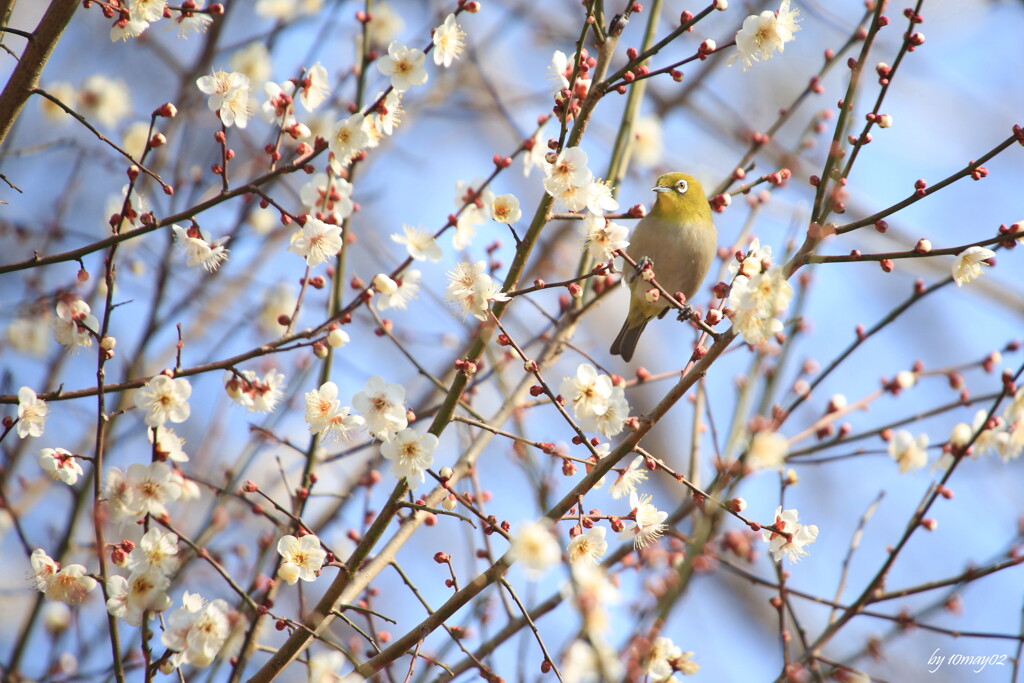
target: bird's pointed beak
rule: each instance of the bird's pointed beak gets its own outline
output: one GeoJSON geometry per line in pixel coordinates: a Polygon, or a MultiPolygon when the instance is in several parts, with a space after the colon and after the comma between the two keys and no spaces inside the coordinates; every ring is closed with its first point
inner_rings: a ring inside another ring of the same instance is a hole
{"type": "Polygon", "coordinates": [[[667,192],[671,190],[671,188],[664,186],[659,186],[652,187],[652,191],[658,193],[662,193],[667,192]]]}

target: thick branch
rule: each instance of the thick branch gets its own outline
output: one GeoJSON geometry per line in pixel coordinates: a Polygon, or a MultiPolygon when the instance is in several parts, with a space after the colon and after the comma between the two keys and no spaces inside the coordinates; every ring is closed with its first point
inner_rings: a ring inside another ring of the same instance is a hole
{"type": "Polygon", "coordinates": [[[53,50],[79,4],[78,0],[53,0],[31,37],[21,57],[0,97],[0,146],[4,142],[32,91],[38,84],[40,76],[53,50]]]}

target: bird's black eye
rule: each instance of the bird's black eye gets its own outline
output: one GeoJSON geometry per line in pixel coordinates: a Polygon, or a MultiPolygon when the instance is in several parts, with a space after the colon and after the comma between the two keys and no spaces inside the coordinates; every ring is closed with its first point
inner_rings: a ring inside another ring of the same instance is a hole
{"type": "Polygon", "coordinates": [[[675,188],[679,194],[685,194],[688,189],[688,184],[686,180],[682,179],[676,182],[675,188]]]}

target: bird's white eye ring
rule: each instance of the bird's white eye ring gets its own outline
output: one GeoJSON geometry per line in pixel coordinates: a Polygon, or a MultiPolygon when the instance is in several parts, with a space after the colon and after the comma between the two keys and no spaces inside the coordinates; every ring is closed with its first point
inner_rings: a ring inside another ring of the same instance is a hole
{"type": "Polygon", "coordinates": [[[676,184],[675,188],[678,193],[683,194],[687,193],[688,187],[688,182],[684,179],[680,179],[676,184]]]}

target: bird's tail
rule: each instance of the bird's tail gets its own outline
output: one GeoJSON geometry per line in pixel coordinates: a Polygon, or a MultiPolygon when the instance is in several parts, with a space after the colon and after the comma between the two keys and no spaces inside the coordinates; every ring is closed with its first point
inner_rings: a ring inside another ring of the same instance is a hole
{"type": "Polygon", "coordinates": [[[620,355],[624,361],[629,362],[633,356],[638,341],[650,319],[642,317],[634,317],[632,309],[611,347],[610,352],[613,355],[620,355]]]}

